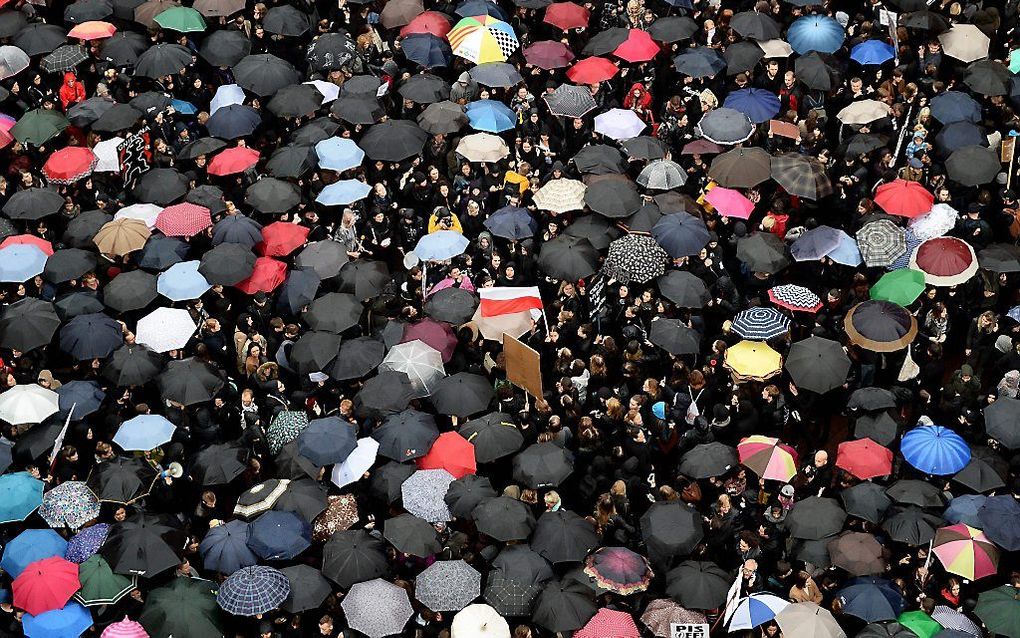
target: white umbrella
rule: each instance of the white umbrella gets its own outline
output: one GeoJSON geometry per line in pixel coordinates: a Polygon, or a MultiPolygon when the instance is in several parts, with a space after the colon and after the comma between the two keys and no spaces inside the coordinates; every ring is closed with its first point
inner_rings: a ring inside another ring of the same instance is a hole
{"type": "Polygon", "coordinates": [[[606,136],[614,140],[630,139],[639,135],[646,125],[633,110],[616,108],[595,116],[595,132],[606,136]]]}
{"type": "Polygon", "coordinates": [[[482,317],[480,307],[476,311],[471,321],[485,339],[492,340],[502,343],[504,334],[508,334],[516,338],[520,337],[531,329],[533,318],[536,322],[541,316],[541,312],[534,310],[538,317],[534,317],[531,311],[526,311],[490,317],[482,317]]]}
{"type": "Polygon", "coordinates": [[[910,220],[909,225],[915,236],[922,241],[931,238],[943,236],[955,227],[959,214],[955,209],[944,203],[934,205],[928,213],[910,220]]]}
{"type": "Polygon", "coordinates": [[[59,410],[58,403],[59,397],[56,392],[42,387],[36,384],[27,384],[25,385],[17,385],[0,395],[0,419],[14,425],[30,423],[39,423],[59,410]]]}
{"type": "Polygon", "coordinates": [[[303,83],[315,86],[323,96],[322,104],[326,104],[335,100],[339,97],[340,88],[335,84],[321,80],[313,80],[303,83]]]}
{"type": "Polygon", "coordinates": [[[785,638],[846,638],[846,634],[835,620],[831,612],[814,603],[809,602],[793,603],[786,607],[776,615],[775,620],[779,626],[785,638]]]}
{"type": "Polygon", "coordinates": [[[466,607],[454,616],[451,628],[451,638],[509,638],[511,634],[507,621],[493,608],[486,604],[473,604],[466,607]]]}
{"type": "Polygon", "coordinates": [[[335,464],[331,476],[332,482],[340,488],[358,481],[371,467],[376,460],[379,443],[374,438],[366,437],[358,440],[358,444],[354,451],[340,464],[335,464]]]}
{"type": "Polygon", "coordinates": [[[120,209],[114,216],[115,219],[127,218],[140,220],[144,222],[150,230],[154,228],[158,215],[162,212],[163,208],[157,205],[149,203],[138,203],[120,209]]]}
{"type": "Polygon", "coordinates": [[[121,137],[116,137],[98,142],[92,149],[98,160],[93,172],[110,172],[119,173],[121,169],[118,147],[125,139],[121,137]]]}
{"type": "Polygon", "coordinates": [[[960,60],[966,63],[970,63],[988,56],[990,44],[990,38],[986,35],[976,26],[972,24],[955,24],[947,31],[938,36],[939,40],[946,55],[960,60]]]}
{"type": "Polygon", "coordinates": [[[240,105],[244,103],[245,97],[243,89],[239,86],[235,84],[230,84],[226,85],[221,85],[217,90],[210,103],[210,115],[213,115],[220,108],[232,105],[240,105]]]}
{"type": "Polygon", "coordinates": [[[190,314],[187,310],[162,307],[157,309],[145,317],[139,320],[136,330],[136,342],[160,353],[164,353],[172,350],[184,348],[196,331],[197,327],[190,314]]]}
{"type": "Polygon", "coordinates": [[[837,118],[844,124],[849,125],[865,125],[880,119],[886,117],[890,114],[890,108],[885,103],[871,99],[867,99],[854,102],[844,108],[837,114],[837,118]]]}
{"type": "Polygon", "coordinates": [[[768,59],[775,58],[786,58],[793,54],[793,49],[786,41],[779,39],[772,39],[774,40],[760,41],[756,42],[765,54],[764,57],[768,59]]]}
{"type": "Polygon", "coordinates": [[[533,198],[535,204],[539,209],[559,213],[563,213],[574,210],[582,210],[585,206],[584,196],[587,189],[586,185],[578,180],[560,178],[551,180],[546,183],[534,193],[533,198]]]}
{"type": "Polygon", "coordinates": [[[415,391],[415,398],[422,398],[430,395],[439,381],[446,376],[441,353],[420,340],[416,339],[411,341],[394,346],[379,366],[380,371],[390,370],[406,373],[415,391]]]}
{"type": "Polygon", "coordinates": [[[495,163],[509,156],[509,148],[504,140],[498,136],[487,133],[476,133],[462,138],[456,149],[456,153],[462,156],[470,162],[495,163]]]}

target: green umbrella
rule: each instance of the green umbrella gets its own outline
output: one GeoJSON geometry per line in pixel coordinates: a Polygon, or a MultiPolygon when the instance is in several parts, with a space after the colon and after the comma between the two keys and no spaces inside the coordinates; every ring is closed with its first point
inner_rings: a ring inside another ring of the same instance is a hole
{"type": "Polygon", "coordinates": [[[889,301],[905,307],[914,302],[924,291],[926,287],[924,272],[907,268],[902,268],[885,273],[870,289],[870,299],[889,301]]]}
{"type": "Polygon", "coordinates": [[[35,109],[24,114],[10,130],[11,135],[21,143],[40,146],[58,135],[71,124],[59,111],[47,109],[35,109]]]}
{"type": "Polygon", "coordinates": [[[223,634],[222,624],[223,615],[216,599],[217,585],[211,581],[194,578],[177,578],[169,585],[152,591],[145,602],[139,621],[152,638],[220,638],[223,634]]]}
{"type": "Polygon", "coordinates": [[[906,627],[920,638],[931,638],[941,631],[943,627],[922,610],[903,612],[897,619],[900,624],[906,627]]]}
{"type": "Polygon", "coordinates": [[[96,553],[83,563],[79,565],[79,579],[82,587],[74,596],[75,600],[86,606],[95,606],[115,604],[134,589],[137,583],[137,577],[129,577],[114,573],[105,559],[96,553]]]}
{"type": "Polygon", "coordinates": [[[206,24],[204,19],[198,11],[189,7],[178,6],[166,10],[158,14],[154,20],[160,27],[182,33],[197,32],[203,32],[206,28],[206,24]]]}
{"type": "Polygon", "coordinates": [[[974,612],[991,632],[1012,638],[1020,638],[1020,590],[1007,584],[980,594],[977,605],[974,612]]]}

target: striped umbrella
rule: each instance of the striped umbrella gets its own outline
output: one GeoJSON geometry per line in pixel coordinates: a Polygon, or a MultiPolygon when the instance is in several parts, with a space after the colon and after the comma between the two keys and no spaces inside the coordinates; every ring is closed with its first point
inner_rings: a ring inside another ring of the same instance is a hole
{"type": "Polygon", "coordinates": [[[793,284],[785,284],[769,289],[768,294],[771,301],[778,306],[792,311],[807,312],[813,313],[819,311],[823,306],[820,297],[805,287],[793,284]]]}
{"type": "Polygon", "coordinates": [[[757,593],[741,599],[727,619],[729,632],[733,632],[743,629],[752,629],[773,620],[778,613],[790,605],[789,601],[767,593],[757,593]]]}
{"type": "Polygon", "coordinates": [[[126,615],[123,620],[110,625],[101,633],[101,638],[149,638],[149,634],[145,630],[139,622],[130,620],[126,615]]]}
{"type": "Polygon", "coordinates": [[[971,450],[962,437],[950,429],[936,425],[926,425],[915,428],[904,435],[900,447],[904,459],[912,466],[924,473],[939,476],[951,475],[963,469],[971,460],[971,450]]]}
{"type": "Polygon", "coordinates": [[[961,632],[974,636],[979,636],[983,635],[981,628],[973,621],[962,613],[954,609],[944,605],[936,605],[931,614],[932,619],[940,624],[945,629],[961,632]]]}
{"type": "Polygon", "coordinates": [[[777,438],[760,435],[752,435],[741,440],[737,447],[740,463],[751,470],[761,478],[785,483],[790,481],[797,473],[797,452],[791,447],[781,442],[777,438]]]}
{"type": "Polygon", "coordinates": [[[774,308],[758,306],[740,312],[734,317],[731,328],[734,333],[743,338],[763,341],[786,334],[790,330],[791,320],[774,308]]]}
{"type": "Polygon", "coordinates": [[[999,550],[980,530],[961,523],[938,529],[933,542],[933,551],[942,563],[947,572],[956,574],[970,580],[976,580],[996,573],[999,557],[999,550]]]}
{"type": "Polygon", "coordinates": [[[254,616],[265,613],[278,607],[290,595],[290,583],[285,574],[272,567],[258,565],[242,568],[232,574],[220,585],[216,599],[221,608],[231,614],[241,616],[254,616]]]}
{"type": "Polygon", "coordinates": [[[491,16],[483,15],[462,18],[447,35],[454,54],[478,64],[490,62],[505,62],[520,45],[517,37],[510,25],[491,16]]]}

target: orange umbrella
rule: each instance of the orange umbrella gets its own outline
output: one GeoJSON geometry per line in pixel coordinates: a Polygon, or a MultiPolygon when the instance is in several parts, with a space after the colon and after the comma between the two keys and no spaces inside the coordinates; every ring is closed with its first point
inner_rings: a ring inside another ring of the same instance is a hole
{"type": "Polygon", "coordinates": [[[117,29],[113,24],[103,21],[88,21],[78,24],[66,34],[71,38],[75,38],[86,41],[108,38],[112,36],[116,33],[117,29]]]}

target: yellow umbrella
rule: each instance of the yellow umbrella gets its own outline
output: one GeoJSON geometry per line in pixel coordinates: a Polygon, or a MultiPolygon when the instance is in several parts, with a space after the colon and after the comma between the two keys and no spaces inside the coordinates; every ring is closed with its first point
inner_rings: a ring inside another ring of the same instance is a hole
{"type": "Polygon", "coordinates": [[[724,365],[730,369],[736,381],[744,381],[753,380],[762,381],[780,372],[782,364],[781,355],[763,342],[751,341],[744,340],[727,349],[724,358],[724,365]]]}
{"type": "Polygon", "coordinates": [[[115,219],[102,226],[96,234],[93,241],[102,253],[117,256],[121,256],[140,249],[144,246],[151,233],[148,227],[144,221],[137,219],[124,217],[126,218],[115,219]]]}

